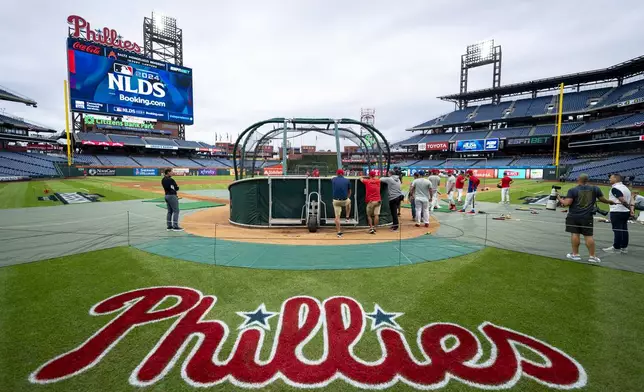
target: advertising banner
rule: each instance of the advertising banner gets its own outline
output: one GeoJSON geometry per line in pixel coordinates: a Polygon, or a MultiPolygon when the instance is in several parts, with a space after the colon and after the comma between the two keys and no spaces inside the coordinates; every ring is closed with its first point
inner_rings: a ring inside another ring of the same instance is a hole
{"type": "Polygon", "coordinates": [[[558,180],[557,173],[556,175],[557,171],[556,168],[546,168],[544,169],[543,170],[543,179],[548,180],[558,180]]]}
{"type": "Polygon", "coordinates": [[[114,176],[116,175],[116,171],[115,169],[97,168],[89,168],[91,169],[87,169],[87,175],[90,176],[114,176]]]}
{"type": "Polygon", "coordinates": [[[124,143],[120,142],[116,142],[98,141],[83,140],[81,143],[83,144],[81,145],[103,146],[116,147],[120,147],[124,146],[124,143]]]}
{"type": "Polygon", "coordinates": [[[174,150],[178,150],[178,146],[160,145],[153,145],[147,144],[146,143],[145,148],[154,149],[163,149],[174,150]]]}
{"type": "Polygon", "coordinates": [[[553,136],[531,136],[533,137],[512,138],[506,140],[506,146],[514,146],[512,147],[521,146],[546,145],[551,145],[553,141],[553,136]]]}
{"type": "Polygon", "coordinates": [[[543,169],[530,169],[526,171],[527,177],[527,178],[534,179],[543,179],[543,169]]]}
{"type": "Polygon", "coordinates": [[[426,143],[426,150],[429,151],[445,151],[449,149],[449,142],[445,141],[446,142],[440,142],[426,143]]]}
{"type": "Polygon", "coordinates": [[[72,111],[121,115],[155,119],[178,123],[193,124],[193,100],[192,69],[147,58],[132,52],[108,47],[73,38],[68,38],[67,47],[70,99],[72,111]]]}
{"type": "Polygon", "coordinates": [[[134,176],[158,176],[159,174],[159,169],[153,168],[137,168],[133,169],[134,176]]]}
{"type": "Polygon", "coordinates": [[[172,174],[176,176],[188,176],[190,171],[189,168],[172,168],[172,174]]]}
{"type": "Polygon", "coordinates": [[[500,178],[504,177],[504,173],[508,173],[507,174],[510,178],[517,179],[525,179],[526,177],[526,169],[506,168],[499,168],[498,171],[498,177],[496,178],[500,178]]]}
{"type": "Polygon", "coordinates": [[[269,167],[265,167],[264,170],[264,175],[271,176],[278,176],[282,175],[283,167],[281,164],[269,167]]]}
{"type": "Polygon", "coordinates": [[[464,140],[456,140],[455,152],[470,152],[491,151],[495,151],[499,150],[500,145],[498,137],[493,139],[464,140]]]}
{"type": "Polygon", "coordinates": [[[497,170],[495,169],[478,169],[472,168],[474,169],[471,169],[476,177],[481,178],[496,178],[497,170]]]}
{"type": "Polygon", "coordinates": [[[198,169],[197,172],[198,175],[203,176],[213,176],[218,175],[217,169],[198,169]]]}
{"type": "Polygon", "coordinates": [[[426,151],[426,149],[427,145],[424,143],[419,143],[418,145],[418,149],[417,149],[419,152],[426,151]]]}

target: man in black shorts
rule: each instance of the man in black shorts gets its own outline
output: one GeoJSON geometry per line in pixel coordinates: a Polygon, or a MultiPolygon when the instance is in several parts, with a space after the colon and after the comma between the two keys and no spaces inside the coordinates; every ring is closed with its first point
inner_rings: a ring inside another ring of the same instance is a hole
{"type": "Polygon", "coordinates": [[[585,244],[589,251],[589,262],[598,263],[602,261],[595,254],[595,242],[593,236],[593,216],[597,200],[607,204],[614,204],[604,197],[602,192],[599,187],[588,184],[589,178],[587,174],[581,174],[578,178],[576,187],[569,189],[565,198],[557,195],[559,202],[564,206],[569,206],[568,214],[566,218],[566,232],[571,233],[572,253],[567,254],[567,258],[573,260],[578,261],[582,259],[579,253],[580,239],[580,235],[584,236],[585,244]]]}

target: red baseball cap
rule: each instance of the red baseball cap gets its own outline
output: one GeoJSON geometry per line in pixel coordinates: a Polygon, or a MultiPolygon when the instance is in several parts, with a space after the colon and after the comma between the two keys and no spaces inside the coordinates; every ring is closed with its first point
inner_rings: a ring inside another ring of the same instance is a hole
{"type": "Polygon", "coordinates": [[[343,169],[338,169],[336,172],[336,174],[341,176],[345,174],[344,173],[343,169]]]}
{"type": "Polygon", "coordinates": [[[466,174],[467,173],[469,175],[473,175],[474,174],[472,170],[467,170],[466,174]]]}
{"type": "Polygon", "coordinates": [[[369,173],[370,178],[371,177],[375,177],[376,176],[376,172],[375,170],[371,170],[369,173]]]}

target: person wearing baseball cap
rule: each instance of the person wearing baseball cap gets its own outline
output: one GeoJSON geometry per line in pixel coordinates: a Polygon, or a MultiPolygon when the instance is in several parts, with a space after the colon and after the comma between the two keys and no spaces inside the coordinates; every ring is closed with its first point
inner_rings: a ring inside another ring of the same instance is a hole
{"type": "Polygon", "coordinates": [[[500,182],[496,185],[501,188],[501,200],[499,204],[509,204],[510,202],[509,192],[510,190],[510,184],[514,183],[513,182],[513,179],[509,176],[507,171],[506,171],[502,174],[504,175],[500,182]]]}
{"type": "Polygon", "coordinates": [[[335,224],[338,238],[342,238],[343,234],[341,230],[340,219],[343,207],[345,210],[345,215],[347,223],[349,220],[351,208],[351,193],[350,181],[344,177],[344,172],[341,168],[336,171],[337,176],[331,179],[332,186],[333,202],[333,206],[335,217],[335,224]]]}
{"type": "Polygon", "coordinates": [[[376,172],[372,169],[369,173],[369,178],[361,178],[360,181],[365,185],[365,195],[367,219],[370,227],[369,234],[376,234],[376,228],[379,223],[379,216],[382,202],[380,192],[381,184],[380,179],[376,178],[376,172]]]}
{"type": "Polygon", "coordinates": [[[401,202],[404,198],[401,188],[401,182],[398,175],[395,174],[395,170],[390,170],[387,177],[383,177],[380,179],[381,183],[386,183],[388,192],[388,200],[393,222],[391,229],[393,231],[398,230],[399,226],[399,220],[398,211],[399,211],[401,202]]]}
{"type": "MultiPolygon", "coordinates": [[[[415,205],[414,192],[412,192],[410,187],[410,191],[408,193],[408,200],[410,204],[411,210],[411,216],[412,220],[415,220],[416,218],[415,205]]],[[[421,177],[420,175],[421,171],[418,171],[414,172],[413,177],[412,183],[414,182],[413,181],[421,177]]]]}
{"type": "Polygon", "coordinates": [[[462,208],[459,212],[466,212],[467,208],[471,205],[472,210],[466,213],[471,214],[475,214],[475,198],[480,181],[474,174],[473,170],[469,169],[471,170],[467,170],[466,174],[468,181],[468,189],[465,202],[462,208]]]}
{"type": "Polygon", "coordinates": [[[436,207],[438,207],[439,197],[438,197],[440,182],[440,170],[436,169],[431,169],[431,175],[427,178],[430,182],[432,186],[432,196],[430,206],[430,212],[433,212],[436,207]]]}
{"type": "Polygon", "coordinates": [[[456,177],[455,188],[456,192],[457,190],[457,200],[460,205],[462,202],[463,191],[466,178],[465,177],[463,172],[459,171],[458,176],[456,177]]]}
{"type": "Polygon", "coordinates": [[[421,217],[425,227],[429,227],[429,204],[432,198],[432,183],[426,178],[424,178],[424,172],[421,171],[418,178],[413,181],[410,187],[410,194],[413,194],[415,205],[415,214],[416,212],[415,221],[416,221],[415,226],[419,227],[421,223],[421,217]]]}
{"type": "Polygon", "coordinates": [[[448,170],[447,172],[448,176],[446,184],[446,193],[448,197],[449,207],[450,210],[456,210],[456,205],[454,199],[454,194],[456,181],[456,177],[454,175],[454,171],[452,170],[448,170]]]}

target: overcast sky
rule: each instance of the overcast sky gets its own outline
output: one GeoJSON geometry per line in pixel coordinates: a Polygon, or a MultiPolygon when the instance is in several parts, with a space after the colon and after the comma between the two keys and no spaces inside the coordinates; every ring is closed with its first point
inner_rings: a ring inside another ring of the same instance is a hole
{"type": "MultiPolygon", "coordinates": [[[[376,108],[376,125],[392,143],[406,136],[405,129],[452,110],[454,105],[437,100],[436,96],[458,92],[460,57],[468,44],[493,38],[503,49],[502,85],[510,83],[609,66],[643,54],[644,18],[644,1],[627,0],[611,3],[604,1],[544,1],[464,0],[356,1],[352,0],[194,1],[143,1],[115,2],[23,0],[3,2],[0,29],[2,52],[0,60],[0,83],[39,102],[38,109],[0,101],[7,112],[64,130],[63,81],[66,77],[65,41],[67,34],[66,16],[73,14],[83,16],[96,28],[105,26],[113,28],[126,38],[142,44],[142,20],[154,10],[175,17],[184,34],[184,65],[194,69],[195,125],[187,127],[187,139],[214,142],[214,132],[236,134],[254,122],[273,117],[349,117],[359,119],[361,108],[376,108]]],[[[471,72],[470,90],[490,87],[492,70],[489,66],[471,72]]]]}

